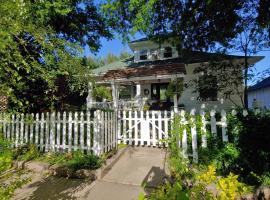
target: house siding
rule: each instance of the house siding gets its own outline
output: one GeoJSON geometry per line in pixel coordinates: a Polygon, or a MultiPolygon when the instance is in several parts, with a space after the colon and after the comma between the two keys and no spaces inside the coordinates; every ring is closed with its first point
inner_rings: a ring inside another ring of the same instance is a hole
{"type": "Polygon", "coordinates": [[[258,103],[258,104],[260,107],[270,109],[270,87],[265,87],[267,88],[262,88],[257,90],[251,91],[248,92],[248,104],[249,108],[252,108],[253,99],[256,99],[258,103]]]}
{"type": "MultiPolygon", "coordinates": [[[[217,110],[226,109],[224,110],[229,110],[236,106],[242,106],[241,100],[240,97],[235,95],[231,97],[234,103],[232,103],[232,101],[225,99],[219,98],[219,100],[217,101],[202,101],[198,99],[199,95],[198,92],[194,92],[195,88],[185,88],[181,97],[179,100],[178,104],[184,104],[186,110],[190,110],[194,108],[199,111],[204,106],[206,110],[216,109],[217,110]],[[234,102],[235,103],[237,104],[235,106],[234,102]]],[[[195,76],[193,72],[196,67],[200,64],[188,64],[190,65],[186,65],[186,69],[187,73],[184,79],[184,83],[188,84],[193,80],[197,77],[195,76]]]]}

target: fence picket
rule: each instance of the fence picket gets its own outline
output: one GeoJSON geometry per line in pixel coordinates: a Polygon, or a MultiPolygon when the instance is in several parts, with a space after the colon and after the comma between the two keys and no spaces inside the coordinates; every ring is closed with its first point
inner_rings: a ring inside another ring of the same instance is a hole
{"type": "Polygon", "coordinates": [[[66,112],[63,112],[63,122],[62,129],[63,133],[62,138],[62,142],[63,150],[66,151],[66,143],[67,145],[66,141],[66,137],[67,137],[66,133],[66,129],[67,117],[66,112]]]}
{"type": "Polygon", "coordinates": [[[49,149],[53,151],[54,153],[55,149],[55,112],[53,112],[51,113],[50,122],[50,145],[49,149]]]}
{"type": "Polygon", "coordinates": [[[68,131],[67,129],[68,137],[68,151],[71,152],[72,150],[72,112],[69,112],[68,117],[68,131]]]}
{"type": "Polygon", "coordinates": [[[151,111],[152,115],[152,136],[153,146],[155,147],[157,142],[156,133],[156,121],[155,114],[156,112],[155,111],[151,111]]]}
{"type": "Polygon", "coordinates": [[[56,145],[57,149],[60,149],[60,130],[61,126],[60,128],[61,124],[61,119],[60,112],[57,112],[56,117],[56,145]]]}
{"type": "MultiPolygon", "coordinates": [[[[182,139],[182,147],[183,155],[186,159],[188,157],[187,152],[188,147],[187,142],[187,132],[186,128],[183,128],[182,139]]],[[[187,123],[187,122],[185,118],[185,111],[183,110],[181,110],[180,114],[181,118],[180,122],[182,126],[186,125],[187,123]]]]}
{"type": "Polygon", "coordinates": [[[39,146],[40,142],[39,144],[39,113],[36,113],[34,122],[35,126],[35,133],[34,131],[35,138],[35,142],[33,142],[39,146]]]}
{"type": "Polygon", "coordinates": [[[77,151],[78,149],[78,112],[75,112],[74,117],[74,150],[77,151]]]}
{"type": "Polygon", "coordinates": [[[158,144],[159,142],[159,146],[163,145],[162,144],[161,139],[162,141],[162,130],[161,132],[162,128],[161,113],[161,111],[158,111],[158,133],[159,139],[158,137],[159,141],[158,144]]]}
{"type": "Polygon", "coordinates": [[[206,124],[205,115],[205,111],[203,110],[202,109],[200,113],[201,117],[201,121],[202,125],[201,127],[202,143],[202,147],[205,148],[207,147],[207,143],[206,128],[206,124]]]}
{"type": "Polygon", "coordinates": [[[216,138],[217,137],[217,133],[216,120],[215,116],[216,112],[215,110],[211,110],[210,112],[211,120],[211,132],[213,137],[216,138]]]}
{"type": "Polygon", "coordinates": [[[40,128],[40,150],[43,151],[44,145],[44,121],[45,123],[44,118],[44,113],[41,113],[41,117],[40,128]]]}
{"type": "Polygon", "coordinates": [[[79,138],[80,142],[80,146],[83,151],[85,145],[84,144],[84,114],[82,111],[80,114],[80,140],[79,138]]]}
{"type": "Polygon", "coordinates": [[[134,143],[137,147],[138,143],[138,111],[135,111],[134,116],[134,127],[135,125],[134,130],[134,138],[135,136],[134,140],[135,142],[134,143]]]}
{"type": "Polygon", "coordinates": [[[33,133],[34,129],[34,113],[31,113],[29,121],[30,125],[30,142],[29,140],[30,143],[34,143],[34,137],[33,133]]]}
{"type": "Polygon", "coordinates": [[[49,142],[50,134],[50,115],[47,111],[46,116],[46,121],[45,134],[45,138],[46,136],[45,141],[45,152],[48,152],[50,147],[49,148],[50,140],[49,142]]]}
{"type": "Polygon", "coordinates": [[[192,109],[190,115],[191,113],[191,128],[192,144],[192,148],[193,162],[196,163],[198,162],[198,158],[197,143],[197,134],[196,127],[195,114],[196,110],[194,109],[192,109]]]}
{"type": "Polygon", "coordinates": [[[20,145],[21,145],[25,142],[24,139],[24,114],[22,114],[24,113],[20,114],[20,134],[19,132],[20,136],[20,145]]]}
{"type": "Polygon", "coordinates": [[[86,116],[87,114],[86,118],[87,116],[87,126],[86,124],[87,128],[87,132],[86,130],[87,137],[86,135],[87,141],[87,150],[90,151],[91,147],[91,134],[90,136],[91,132],[91,129],[90,131],[91,127],[90,116],[90,111],[85,112],[87,113],[86,116]]]}
{"type": "Polygon", "coordinates": [[[227,123],[226,114],[225,110],[222,110],[221,113],[221,118],[222,126],[221,124],[222,128],[222,141],[224,142],[228,142],[227,127],[227,123]]]}
{"type": "Polygon", "coordinates": [[[126,123],[126,119],[127,121],[126,116],[126,112],[124,109],[123,114],[123,140],[124,144],[127,144],[127,136],[126,123]]]}

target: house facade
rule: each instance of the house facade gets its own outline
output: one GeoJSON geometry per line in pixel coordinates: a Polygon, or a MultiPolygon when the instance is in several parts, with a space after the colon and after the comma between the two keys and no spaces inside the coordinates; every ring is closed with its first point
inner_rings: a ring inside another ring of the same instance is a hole
{"type": "Polygon", "coordinates": [[[253,108],[256,107],[261,108],[270,109],[270,77],[267,78],[256,84],[248,89],[248,104],[249,108],[253,108]]]}
{"type": "MultiPolygon", "coordinates": [[[[198,110],[202,108],[209,109],[228,109],[236,105],[226,99],[222,99],[219,95],[218,91],[213,91],[207,97],[200,98],[200,93],[196,92],[195,88],[189,86],[191,81],[199,77],[193,71],[203,63],[207,63],[211,57],[218,56],[217,54],[183,50],[180,54],[172,42],[165,42],[161,44],[145,39],[129,42],[129,46],[135,56],[121,61],[115,62],[96,69],[92,72],[96,83],[106,85],[112,89],[113,102],[108,102],[104,101],[101,103],[96,102],[92,97],[91,83],[89,89],[89,94],[87,98],[87,107],[90,108],[98,104],[102,105],[109,104],[114,108],[133,109],[137,109],[141,110],[145,108],[152,110],[172,110],[185,109],[189,110],[193,108],[198,110]],[[184,88],[183,92],[181,96],[176,93],[172,95],[167,94],[170,83],[182,80],[184,88]]],[[[223,55],[224,59],[231,59],[240,60],[244,58],[239,56],[223,55]]],[[[262,57],[249,57],[249,63],[253,64],[260,60],[262,57]]],[[[233,101],[241,105],[240,97],[234,96],[233,101]]]]}

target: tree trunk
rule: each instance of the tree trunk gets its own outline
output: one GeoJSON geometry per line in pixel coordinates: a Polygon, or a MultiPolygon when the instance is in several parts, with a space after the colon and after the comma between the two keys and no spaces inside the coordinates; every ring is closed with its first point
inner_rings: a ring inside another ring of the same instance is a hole
{"type": "Polygon", "coordinates": [[[248,109],[248,88],[247,84],[248,78],[248,67],[249,67],[248,63],[247,52],[245,52],[245,56],[244,67],[244,105],[243,105],[245,109],[248,109]]]}

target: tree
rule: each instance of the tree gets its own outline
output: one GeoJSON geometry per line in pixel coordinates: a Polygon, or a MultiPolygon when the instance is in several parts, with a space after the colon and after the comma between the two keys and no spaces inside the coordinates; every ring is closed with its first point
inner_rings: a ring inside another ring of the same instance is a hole
{"type": "Polygon", "coordinates": [[[43,0],[31,1],[27,0],[23,1],[17,0],[13,1],[1,1],[0,8],[0,16],[1,20],[0,25],[0,55],[1,59],[0,66],[0,88],[1,92],[9,96],[10,107],[12,110],[34,112],[43,109],[55,108],[56,103],[58,99],[56,81],[59,76],[66,75],[71,76],[81,71],[82,63],[80,56],[82,51],[81,46],[88,45],[92,51],[96,51],[100,46],[99,37],[112,38],[104,19],[99,12],[93,1],[57,0],[41,1],[43,0]]]}
{"type": "Polygon", "coordinates": [[[186,48],[200,50],[208,50],[215,46],[217,42],[225,46],[230,39],[234,38],[239,29],[237,23],[240,19],[238,13],[243,1],[241,0],[231,0],[227,1],[217,0],[204,1],[164,0],[130,0],[126,1],[118,0],[109,0],[102,7],[106,17],[113,28],[123,36],[124,40],[128,40],[130,35],[139,32],[143,33],[150,38],[160,42],[170,37],[174,37],[174,42],[176,42],[180,49],[186,48]]]}

